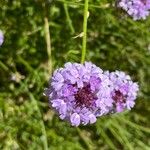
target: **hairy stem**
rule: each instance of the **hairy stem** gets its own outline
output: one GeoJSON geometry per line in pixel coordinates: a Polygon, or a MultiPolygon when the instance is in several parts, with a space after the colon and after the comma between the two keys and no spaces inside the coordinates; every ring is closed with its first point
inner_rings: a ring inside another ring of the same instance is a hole
{"type": "Polygon", "coordinates": [[[83,32],[82,47],[82,52],[81,59],[81,63],[84,63],[85,60],[86,50],[87,34],[87,26],[88,12],[88,0],[85,0],[84,7],[84,15],[83,28],[83,32]]]}

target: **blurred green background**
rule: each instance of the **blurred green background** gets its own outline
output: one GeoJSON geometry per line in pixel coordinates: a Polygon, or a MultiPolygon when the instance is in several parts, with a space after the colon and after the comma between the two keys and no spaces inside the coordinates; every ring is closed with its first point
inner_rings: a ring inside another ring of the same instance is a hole
{"type": "Polygon", "coordinates": [[[45,0],[0,0],[0,29],[4,32],[5,40],[3,44],[0,48],[0,149],[5,150],[45,150],[49,149],[56,150],[96,150],[100,149],[105,150],[150,150],[150,109],[149,105],[150,95],[150,17],[143,21],[134,21],[123,12],[115,7],[115,0],[90,0],[89,5],[88,32],[86,60],[91,61],[103,69],[112,71],[117,70],[121,70],[126,72],[131,75],[133,80],[139,82],[140,90],[138,98],[135,106],[131,111],[102,117],[98,119],[97,123],[93,125],[83,126],[78,128],[72,127],[67,122],[61,121],[54,111],[49,108],[47,98],[43,96],[44,88],[48,86],[49,74],[49,70],[47,50],[45,36],[45,24],[44,20],[45,14],[45,9],[47,9],[49,21],[49,27],[51,38],[52,57],[53,69],[60,67],[67,61],[76,62],[80,62],[81,55],[82,41],[80,34],[82,33],[83,13],[83,0],[49,0],[49,4],[44,7],[45,0]]]}

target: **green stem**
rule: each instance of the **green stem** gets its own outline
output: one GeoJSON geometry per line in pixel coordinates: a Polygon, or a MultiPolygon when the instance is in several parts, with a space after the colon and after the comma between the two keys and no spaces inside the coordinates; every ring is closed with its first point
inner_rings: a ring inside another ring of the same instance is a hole
{"type": "Polygon", "coordinates": [[[85,59],[86,52],[86,48],[87,34],[87,26],[88,12],[88,0],[85,0],[84,7],[84,16],[83,29],[83,33],[82,46],[82,50],[81,63],[84,63],[85,59]]]}
{"type": "MultiPolygon", "coordinates": [[[[84,4],[79,2],[72,2],[68,0],[69,1],[61,0],[55,0],[58,2],[64,3],[68,5],[69,6],[74,8],[74,4],[76,7],[84,6],[84,4]]],[[[92,8],[105,9],[107,9],[111,6],[109,5],[111,4],[107,3],[103,5],[98,6],[100,5],[89,4],[89,7],[92,8]]]]}
{"type": "Polygon", "coordinates": [[[9,69],[1,60],[0,62],[0,67],[6,71],[10,70],[9,69]]]}
{"type": "Polygon", "coordinates": [[[71,30],[71,34],[74,34],[75,31],[73,25],[72,26],[72,21],[69,14],[68,7],[66,3],[64,3],[64,8],[66,16],[67,21],[70,29],[71,30]]]}

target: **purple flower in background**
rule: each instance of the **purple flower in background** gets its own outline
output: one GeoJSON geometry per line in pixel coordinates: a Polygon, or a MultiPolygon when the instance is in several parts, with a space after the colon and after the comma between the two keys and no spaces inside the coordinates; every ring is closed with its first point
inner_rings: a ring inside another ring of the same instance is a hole
{"type": "Polygon", "coordinates": [[[89,123],[90,124],[95,123],[97,119],[96,118],[96,117],[101,116],[108,113],[113,106],[112,104],[113,102],[111,95],[113,89],[113,85],[108,76],[103,74],[103,72],[100,68],[93,64],[89,62],[85,62],[84,64],[75,63],[71,63],[69,62],[64,65],[64,68],[60,68],[55,71],[50,81],[50,87],[46,90],[46,94],[49,98],[50,103],[53,108],[57,111],[61,119],[63,119],[67,120],[74,126],[78,126],[81,124],[85,125],[89,123]]]}
{"type": "Polygon", "coordinates": [[[119,3],[119,7],[120,7],[126,11],[127,11],[128,14],[133,17],[134,20],[145,19],[146,19],[146,18],[150,13],[150,0],[120,0],[119,3]]]}
{"type": "Polygon", "coordinates": [[[136,97],[139,90],[138,84],[132,81],[129,75],[127,75],[123,72],[119,71],[114,71],[116,72],[108,73],[108,72],[106,73],[109,77],[112,82],[113,82],[113,86],[114,88],[111,95],[112,95],[113,103],[112,113],[113,112],[121,112],[126,109],[130,109],[129,110],[134,106],[136,97]]]}
{"type": "Polygon", "coordinates": [[[0,46],[1,46],[4,40],[4,36],[2,31],[0,29],[0,46]]]}

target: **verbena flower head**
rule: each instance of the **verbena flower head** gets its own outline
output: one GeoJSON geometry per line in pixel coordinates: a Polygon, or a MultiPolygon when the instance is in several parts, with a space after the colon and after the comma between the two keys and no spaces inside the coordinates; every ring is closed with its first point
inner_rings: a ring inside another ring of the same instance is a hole
{"type": "Polygon", "coordinates": [[[4,36],[2,31],[0,29],[0,46],[1,46],[4,40],[4,36]]]}
{"type": "Polygon", "coordinates": [[[113,100],[113,105],[112,112],[121,112],[126,109],[130,109],[129,110],[134,106],[136,97],[139,90],[138,84],[132,81],[129,75],[127,75],[123,72],[119,71],[114,71],[116,72],[108,73],[108,72],[106,73],[109,77],[112,82],[113,82],[113,86],[114,88],[111,95],[113,100]]]}
{"type": "Polygon", "coordinates": [[[111,97],[111,93],[113,89],[113,85],[108,76],[103,74],[103,72],[100,68],[93,64],[89,62],[85,62],[84,64],[75,63],[71,63],[69,62],[64,65],[64,68],[60,68],[55,71],[50,81],[50,87],[46,90],[46,94],[49,98],[50,103],[53,108],[57,111],[61,119],[63,119],[67,120],[74,126],[78,126],[81,124],[85,125],[89,123],[91,124],[97,121],[96,117],[109,113],[110,108],[112,108],[112,103],[113,101],[111,97]]]}
{"type": "Polygon", "coordinates": [[[119,5],[119,7],[123,8],[126,12],[127,11],[128,14],[133,17],[134,20],[145,19],[146,19],[146,18],[150,13],[150,0],[120,0],[119,5]]]}

